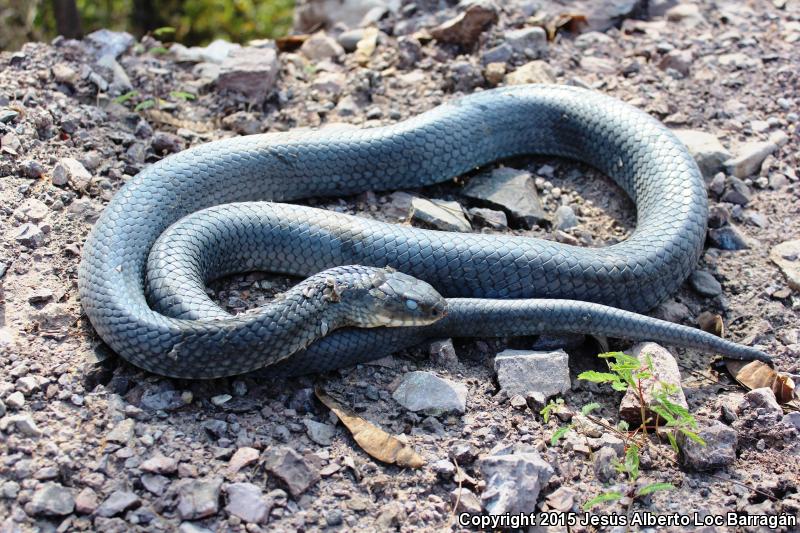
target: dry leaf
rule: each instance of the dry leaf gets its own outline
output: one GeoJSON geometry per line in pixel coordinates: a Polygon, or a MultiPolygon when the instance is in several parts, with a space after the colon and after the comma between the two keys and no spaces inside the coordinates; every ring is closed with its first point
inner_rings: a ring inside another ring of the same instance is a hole
{"type": "Polygon", "coordinates": [[[297,49],[311,36],[308,34],[302,34],[298,35],[292,35],[276,38],[275,43],[279,51],[286,52],[292,51],[297,49]]]}
{"type": "Polygon", "coordinates": [[[720,315],[706,311],[703,311],[697,318],[697,323],[702,330],[720,337],[724,337],[724,326],[722,318],[720,315]]]}
{"type": "Polygon", "coordinates": [[[795,385],[790,376],[784,373],[777,372],[768,365],[760,361],[726,361],[726,366],[731,375],[742,385],[749,389],[754,389],[766,387],[770,388],[775,394],[777,401],[782,404],[787,403],[794,398],[795,385]]]}
{"type": "Polygon", "coordinates": [[[403,467],[419,468],[425,464],[424,459],[411,447],[403,443],[398,439],[363,419],[328,395],[317,386],[315,392],[318,399],[339,417],[340,421],[345,425],[361,448],[371,456],[381,461],[403,467]]]}
{"type": "Polygon", "coordinates": [[[580,33],[588,24],[587,18],[584,14],[574,13],[564,13],[556,15],[550,15],[543,13],[534,16],[529,19],[529,23],[535,25],[542,27],[546,31],[548,40],[553,41],[559,31],[566,31],[575,34],[580,33]]]}

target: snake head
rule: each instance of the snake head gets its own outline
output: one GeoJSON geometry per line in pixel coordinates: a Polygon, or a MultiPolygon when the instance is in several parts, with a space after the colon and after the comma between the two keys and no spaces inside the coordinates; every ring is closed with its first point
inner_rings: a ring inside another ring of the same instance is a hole
{"type": "Polygon", "coordinates": [[[360,327],[379,327],[422,326],[434,323],[445,316],[447,307],[446,300],[428,283],[389,268],[376,270],[372,278],[372,288],[365,292],[362,303],[365,312],[361,313],[356,325],[360,327]]]}

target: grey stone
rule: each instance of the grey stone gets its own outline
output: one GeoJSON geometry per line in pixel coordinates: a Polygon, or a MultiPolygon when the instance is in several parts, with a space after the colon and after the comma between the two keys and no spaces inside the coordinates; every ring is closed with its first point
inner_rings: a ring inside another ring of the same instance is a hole
{"type": "Polygon", "coordinates": [[[27,375],[18,379],[15,384],[16,389],[24,394],[24,395],[28,396],[30,395],[39,389],[39,382],[36,377],[31,375],[27,375]]]}
{"type": "Polygon", "coordinates": [[[209,479],[186,479],[177,481],[178,503],[177,510],[180,518],[184,520],[195,520],[214,515],[218,512],[220,491],[223,479],[217,478],[209,479]]]}
{"type": "Polygon", "coordinates": [[[94,49],[95,57],[99,58],[108,55],[116,59],[131,47],[135,42],[135,38],[130,34],[126,32],[118,32],[105,29],[101,29],[91,33],[84,37],[84,42],[88,44],[94,49]]]}
{"type": "Polygon", "coordinates": [[[54,167],[52,175],[52,183],[58,186],[62,186],[67,184],[76,191],[84,191],[90,185],[92,177],[91,173],[77,160],[73,158],[62,158],[54,167]]]}
{"type": "Polygon", "coordinates": [[[91,514],[97,509],[98,505],[97,495],[93,489],[89,487],[85,487],[78,495],[75,499],[75,512],[82,514],[91,514]]]}
{"type": "Polygon", "coordinates": [[[155,153],[161,155],[175,153],[183,150],[185,143],[183,139],[177,135],[171,133],[158,131],[151,137],[151,147],[155,153]]]}
{"type": "Polygon", "coordinates": [[[23,394],[19,391],[15,391],[7,396],[5,402],[8,407],[14,410],[18,410],[23,408],[25,404],[25,398],[23,394]]]}
{"type": "Polygon", "coordinates": [[[38,225],[31,223],[25,223],[13,230],[12,235],[13,239],[20,244],[29,248],[36,248],[42,244],[45,238],[44,233],[38,225]]]}
{"type": "Polygon", "coordinates": [[[673,50],[664,55],[658,65],[660,69],[665,70],[671,69],[679,73],[684,77],[689,75],[691,66],[694,59],[693,53],[689,50],[673,50]]]}
{"type": "Polygon", "coordinates": [[[145,474],[141,476],[141,481],[144,488],[148,491],[157,496],[163,495],[170,483],[170,479],[162,475],[145,474]]]}
{"type": "Polygon", "coordinates": [[[778,402],[774,393],[771,388],[766,387],[754,389],[746,393],[736,411],[741,414],[747,411],[754,411],[758,409],[763,409],[767,414],[779,417],[783,416],[783,410],[778,402]]]}
{"type": "Polygon", "coordinates": [[[436,364],[448,368],[454,368],[458,363],[458,359],[451,339],[443,339],[431,342],[429,349],[432,361],[436,364]]]}
{"type": "Polygon", "coordinates": [[[431,465],[432,470],[440,476],[444,478],[449,478],[453,476],[456,472],[456,468],[452,462],[448,460],[443,459],[435,462],[431,465]]]}
{"type": "Polygon", "coordinates": [[[42,431],[38,427],[29,414],[17,414],[15,415],[8,415],[0,419],[0,431],[11,431],[16,430],[21,434],[28,437],[38,437],[42,435],[42,431]]]}
{"type": "Polygon", "coordinates": [[[179,43],[173,43],[170,48],[170,52],[178,62],[198,63],[205,62],[216,64],[221,64],[228,56],[231,52],[240,49],[241,45],[229,42],[223,39],[218,39],[203,47],[191,47],[187,48],[179,43]]]}
{"type": "Polygon", "coordinates": [[[731,177],[725,190],[721,197],[721,201],[744,206],[748,204],[752,195],[750,188],[741,180],[735,177],[731,177]]]}
{"type": "Polygon", "coordinates": [[[686,437],[682,433],[678,433],[678,439],[682,463],[691,469],[699,471],[717,469],[732,464],[736,459],[737,436],[736,431],[716,420],[710,425],[696,431],[700,438],[706,442],[704,446],[686,437]]]}
{"type": "Polygon", "coordinates": [[[317,32],[305,41],[300,48],[300,52],[312,61],[317,62],[324,60],[328,60],[335,59],[341,56],[345,53],[343,47],[332,38],[325,34],[325,32],[317,32]]]}
{"type": "Polygon", "coordinates": [[[504,34],[505,41],[509,44],[514,52],[528,57],[534,59],[540,58],[547,54],[547,35],[544,29],[539,26],[532,26],[519,29],[507,30],[504,34]]]}
{"type": "Polygon", "coordinates": [[[156,411],[173,411],[186,405],[180,393],[174,390],[157,390],[147,389],[141,397],[140,406],[142,409],[156,411]]]}
{"type": "Polygon", "coordinates": [[[673,131],[676,135],[687,147],[694,158],[703,175],[706,179],[710,179],[723,168],[723,164],[732,157],[730,152],[724,148],[716,136],[706,132],[695,130],[678,129],[673,131]]]}
{"type": "Polygon", "coordinates": [[[778,146],[774,143],[770,141],[764,142],[752,142],[742,145],[739,149],[735,157],[725,162],[725,166],[728,173],[740,178],[745,178],[758,173],[764,160],[770,155],[777,150],[778,146]]]}
{"type": "Polygon", "coordinates": [[[718,205],[713,205],[709,207],[708,223],[708,227],[712,229],[718,229],[728,224],[730,220],[730,213],[724,206],[718,205]]]}
{"type": "Polygon", "coordinates": [[[157,455],[145,461],[140,465],[140,469],[145,472],[156,474],[173,474],[177,471],[178,463],[176,459],[170,457],[166,457],[162,455],[157,455]]]}
{"type": "Polygon", "coordinates": [[[228,471],[230,474],[234,474],[245,467],[254,464],[258,459],[260,455],[259,451],[250,447],[242,447],[237,449],[229,461],[228,467],[228,471]]]}
{"type": "Polygon", "coordinates": [[[596,478],[603,483],[606,483],[612,480],[616,475],[615,464],[618,460],[617,452],[613,448],[604,446],[597,451],[594,456],[594,463],[593,465],[596,478]]]}
{"type": "Polygon", "coordinates": [[[782,419],[783,423],[800,430],[800,412],[794,411],[785,414],[782,419]]]}
{"type": "Polygon", "coordinates": [[[306,427],[307,434],[311,440],[318,444],[325,446],[329,446],[333,437],[336,432],[336,428],[331,425],[322,423],[308,419],[304,419],[303,422],[306,427]]]}
{"type": "Polygon", "coordinates": [[[501,390],[509,397],[516,395],[531,397],[538,403],[544,403],[548,398],[568,391],[571,386],[567,353],[562,350],[547,352],[540,352],[521,350],[505,350],[495,356],[494,367],[501,390]]]}
{"type": "Polygon", "coordinates": [[[450,63],[449,69],[450,73],[449,77],[453,84],[454,91],[467,93],[472,91],[477,87],[483,85],[484,78],[480,69],[468,61],[455,61],[450,63]]]}
{"type": "Polygon", "coordinates": [[[472,228],[465,216],[461,205],[456,201],[429,200],[422,198],[414,197],[411,202],[411,218],[427,226],[444,231],[452,231],[469,232],[472,228]]]}
{"type": "Polygon", "coordinates": [[[127,444],[134,436],[135,422],[133,419],[127,418],[117,424],[106,436],[107,441],[123,444],[127,444]]]}
{"type": "Polygon", "coordinates": [[[363,28],[356,28],[358,29],[348,30],[343,32],[338,36],[337,41],[342,48],[347,52],[350,53],[355,51],[358,43],[363,37],[365,32],[363,28]]]}
{"type": "Polygon", "coordinates": [[[271,48],[246,47],[241,49],[234,50],[222,61],[219,74],[216,80],[216,88],[221,91],[229,91],[240,94],[253,103],[261,103],[266,99],[274,86],[280,70],[280,64],[275,50],[271,48]]]}
{"type": "Polygon", "coordinates": [[[539,83],[555,83],[556,79],[553,70],[545,61],[539,60],[533,60],[519,67],[505,76],[505,83],[509,85],[513,85],[539,83]]]}
{"type": "Polygon", "coordinates": [[[393,398],[404,407],[409,410],[435,416],[449,412],[464,413],[466,409],[466,403],[467,389],[465,385],[449,380],[441,378],[430,372],[416,371],[405,374],[393,394],[393,398]]]}
{"type": "Polygon", "coordinates": [[[65,516],[71,514],[76,504],[70,490],[57,483],[53,482],[48,482],[35,491],[31,499],[25,506],[25,510],[27,514],[35,516],[65,516]]]}
{"type": "Polygon", "coordinates": [[[301,33],[307,33],[321,27],[330,28],[338,24],[342,25],[348,28],[355,28],[370,21],[388,11],[396,11],[400,3],[394,0],[300,0],[295,5],[294,29],[301,33]]]}
{"type": "Polygon", "coordinates": [[[555,214],[555,219],[554,224],[557,229],[566,230],[577,226],[579,222],[572,208],[566,205],[562,205],[557,208],[555,214]]]}
{"type": "Polygon", "coordinates": [[[708,240],[712,246],[724,250],[742,250],[750,248],[749,239],[742,234],[734,225],[730,224],[720,228],[708,230],[708,240]]]}
{"type": "Polygon", "coordinates": [[[471,179],[462,192],[467,197],[484,202],[493,207],[502,209],[508,213],[512,220],[526,228],[531,228],[537,224],[547,222],[547,217],[542,208],[532,176],[529,172],[506,167],[502,167],[481,174],[471,179]]]}
{"type": "Polygon", "coordinates": [[[180,524],[179,529],[178,528],[179,533],[214,533],[211,529],[205,528],[190,522],[184,522],[180,524]]]}
{"type": "Polygon", "coordinates": [[[681,3],[671,8],[667,9],[665,15],[668,21],[679,23],[687,28],[692,28],[706,24],[705,20],[700,12],[698,5],[693,3],[681,3]]]}
{"type": "Polygon", "coordinates": [[[312,464],[304,459],[297,451],[287,446],[271,447],[265,454],[265,469],[284,483],[293,497],[297,498],[321,479],[317,468],[312,464]]]}
{"type": "MultiPolygon", "coordinates": [[[[677,387],[677,391],[668,397],[673,403],[689,409],[681,385],[681,377],[677,362],[672,354],[668,350],[653,342],[638,343],[630,349],[630,355],[637,358],[640,362],[642,369],[646,369],[648,364],[648,356],[652,364],[652,377],[641,380],[643,396],[645,403],[645,416],[649,418],[658,418],[649,408],[654,402],[654,393],[658,392],[659,382],[663,382],[677,387]]],[[[620,417],[628,422],[634,427],[639,426],[641,422],[641,406],[638,395],[635,391],[629,389],[624,396],[620,404],[619,411],[620,417]]]]}
{"type": "Polygon", "coordinates": [[[228,502],[224,509],[229,513],[240,518],[245,522],[258,523],[265,523],[269,516],[270,508],[260,488],[252,483],[233,483],[226,486],[226,490],[228,502]]]}
{"type": "Polygon", "coordinates": [[[7,124],[13,121],[19,116],[18,112],[8,108],[0,109],[0,123],[7,124]]]}
{"type": "Polygon", "coordinates": [[[113,56],[109,55],[104,55],[97,60],[97,65],[109,69],[112,73],[112,81],[110,89],[113,93],[122,94],[127,92],[133,90],[133,86],[126,72],[113,56]]]}
{"type": "Polygon", "coordinates": [[[478,460],[478,467],[487,486],[481,495],[482,506],[489,515],[525,513],[534,512],[541,488],[546,485],[553,473],[553,469],[532,447],[522,446],[517,448],[504,447],[478,460]]]}
{"type": "Polygon", "coordinates": [[[473,492],[466,488],[462,487],[453,490],[450,494],[451,505],[455,506],[455,512],[460,513],[464,512],[472,514],[480,514],[481,510],[481,503],[478,497],[473,492]]]}
{"type": "Polygon", "coordinates": [[[482,225],[496,229],[504,229],[508,227],[508,223],[506,215],[504,212],[486,208],[474,207],[476,208],[470,208],[468,211],[471,216],[473,221],[478,220],[482,225]]]}
{"type": "Polygon", "coordinates": [[[49,209],[46,204],[34,198],[28,198],[22,202],[22,204],[14,210],[14,216],[17,220],[24,221],[39,222],[45,218],[49,213],[49,209]]]}
{"type": "Polygon", "coordinates": [[[139,506],[142,502],[135,493],[127,491],[122,491],[118,490],[110,494],[108,498],[96,509],[95,514],[104,517],[111,517],[119,514],[139,506]]]}
{"type": "Polygon", "coordinates": [[[689,280],[692,287],[697,293],[707,297],[714,297],[719,296],[722,292],[722,286],[710,272],[702,270],[695,270],[690,276],[689,280]]]}
{"type": "Polygon", "coordinates": [[[493,63],[500,63],[505,64],[512,58],[514,51],[512,47],[507,43],[503,43],[499,45],[489,49],[482,54],[481,59],[481,64],[486,65],[493,63]]]}
{"type": "Polygon", "coordinates": [[[439,41],[459,44],[466,47],[473,46],[482,32],[490,25],[496,22],[498,18],[496,5],[489,0],[479,0],[469,4],[465,11],[453,18],[430,30],[431,35],[439,41]]]}
{"type": "Polygon", "coordinates": [[[775,246],[770,250],[770,258],[780,269],[784,275],[790,287],[796,291],[800,291],[800,239],[795,240],[786,241],[775,246]]]}

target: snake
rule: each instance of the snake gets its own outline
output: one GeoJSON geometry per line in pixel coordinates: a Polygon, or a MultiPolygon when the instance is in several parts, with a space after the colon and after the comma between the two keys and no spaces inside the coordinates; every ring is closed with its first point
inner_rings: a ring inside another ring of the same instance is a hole
{"type": "Polygon", "coordinates": [[[216,378],[269,369],[290,374],[315,373],[368,361],[436,337],[498,337],[573,332],[652,341],[711,352],[738,359],[771,361],[769,356],[757,348],[734,343],[701,330],[643,315],[677,290],[695,268],[704,246],[708,208],[704,180],[688,149],[659,120],[611,96],[573,86],[536,84],[496,88],[458,97],[406,120],[379,127],[302,129],[234,137],[202,144],[165,157],[129,179],[108,203],[84,243],[78,275],[79,296],[85,312],[96,332],[111,349],[134,365],[160,375],[184,378],[216,378]],[[581,161],[611,178],[633,200],[637,225],[626,240],[601,248],[587,248],[521,235],[450,232],[395,224],[290,203],[305,199],[346,196],[365,192],[418,188],[448,181],[494,162],[532,153],[581,161]],[[255,310],[231,315],[214,302],[204,288],[209,281],[235,272],[270,271],[307,279],[255,310]]]}

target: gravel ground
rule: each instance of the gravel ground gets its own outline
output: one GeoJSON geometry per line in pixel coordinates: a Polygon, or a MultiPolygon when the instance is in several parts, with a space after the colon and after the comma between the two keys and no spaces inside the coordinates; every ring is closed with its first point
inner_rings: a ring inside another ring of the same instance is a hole
{"type": "MultiPolygon", "coordinates": [[[[800,238],[800,182],[798,180],[800,4],[792,1],[651,3],[651,17],[612,20],[620,26],[576,35],[559,31],[555,40],[547,43],[534,27],[538,16],[532,2],[438,8],[435,1],[405,6],[377,22],[378,35],[362,29],[341,34],[341,25],[311,38],[299,49],[274,53],[270,42],[258,42],[230,54],[223,42],[203,58],[174,46],[169,53],[151,37],[128,43],[123,35],[101,32],[79,42],[28,43],[18,52],[0,52],[0,531],[315,531],[333,529],[435,531],[457,528],[456,511],[577,509],[602,490],[625,490],[624,476],[608,470],[623,444],[607,431],[575,418],[577,430],[553,446],[549,442],[558,422],[544,423],[533,398],[508,398],[496,380],[495,355],[505,349],[568,343],[570,384],[562,396],[575,411],[588,402],[600,402],[597,414],[614,426],[622,395],[575,379],[585,369],[599,369],[597,340],[580,338],[454,340],[455,357],[446,345],[423,346],[370,364],[293,380],[247,377],[193,382],[148,375],[119,359],[99,339],[81,310],[76,285],[81,246],[92,224],[114,193],[133,174],[169,153],[216,138],[341,123],[366,127],[397,122],[456,96],[506,83],[546,78],[599,90],[641,108],[675,128],[716,136],[718,145],[683,134],[701,163],[707,165],[711,215],[707,249],[697,268],[703,272],[653,312],[653,315],[694,326],[701,312],[719,313],[725,322],[727,337],[762,346],[774,356],[778,370],[798,374],[800,296],[795,255],[783,253],[785,275],[769,257],[774,246],[800,238]],[[398,434],[428,461],[420,470],[388,466],[363,453],[335,417],[312,396],[315,383],[388,432],[398,434]],[[433,394],[455,394],[457,404],[435,415],[412,411],[394,399],[408,372],[423,371],[448,379],[431,383],[433,394]],[[479,26],[454,28],[446,22],[464,11],[479,26]],[[259,58],[258,65],[230,59],[253,50],[259,58]]],[[[679,362],[686,403],[702,427],[721,435],[708,450],[721,453],[680,467],[667,442],[654,439],[642,456],[642,477],[677,487],[634,502],[633,509],[656,512],[800,513],[800,446],[796,418],[710,368],[708,354],[670,348],[679,362]]],[[[491,228],[474,216],[473,231],[519,233],[587,246],[604,246],[625,238],[634,228],[634,209],[621,190],[594,170],[560,159],[534,157],[502,162],[505,166],[531,173],[549,226],[491,228]]],[[[294,281],[256,272],[214,282],[209,289],[218,302],[233,313],[257,306],[294,281]]],[[[315,199],[306,203],[338,211],[414,225],[405,194],[378,191],[344,199],[315,199]]],[[[461,193],[473,175],[456,178],[451,183],[410,192],[424,198],[455,200],[466,208],[478,206],[461,193]]],[[[595,508],[606,513],[625,512],[626,501],[595,508]]],[[[601,9],[589,18],[594,27],[609,26],[601,9]]],[[[572,531],[623,530],[600,526],[573,526],[572,531]]],[[[592,8],[601,2],[584,2],[568,11],[592,8]]],[[[707,532],[734,528],[705,526],[707,532]]]]}

